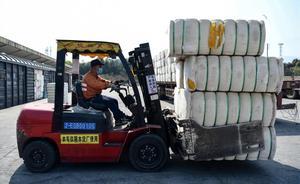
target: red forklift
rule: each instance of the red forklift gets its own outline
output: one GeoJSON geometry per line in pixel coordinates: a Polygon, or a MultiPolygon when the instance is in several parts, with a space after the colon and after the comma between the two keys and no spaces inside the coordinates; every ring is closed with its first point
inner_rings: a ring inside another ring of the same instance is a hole
{"type": "Polygon", "coordinates": [[[178,120],[172,110],[161,108],[150,50],[149,43],[141,44],[129,53],[129,58],[125,59],[119,44],[110,42],[92,41],[58,40],[55,82],[55,104],[30,104],[24,107],[19,116],[17,123],[17,139],[19,155],[24,161],[25,166],[32,172],[44,172],[48,171],[59,162],[85,163],[92,162],[117,162],[122,158],[127,159],[134,168],[140,171],[158,171],[165,165],[170,158],[170,151],[174,157],[186,160],[203,160],[251,152],[264,149],[262,133],[262,122],[258,121],[217,127],[202,127],[192,120],[178,120]],[[95,104],[83,98],[82,87],[79,76],[79,55],[103,58],[106,57],[119,59],[128,75],[129,82],[116,81],[110,91],[117,92],[122,101],[131,112],[133,118],[126,125],[114,126],[110,111],[104,106],[100,104],[95,104]],[[73,60],[72,81],[75,91],[72,97],[72,105],[66,105],[63,98],[65,63],[66,53],[72,53],[73,60]],[[132,87],[133,95],[128,92],[126,85],[132,87]]]}

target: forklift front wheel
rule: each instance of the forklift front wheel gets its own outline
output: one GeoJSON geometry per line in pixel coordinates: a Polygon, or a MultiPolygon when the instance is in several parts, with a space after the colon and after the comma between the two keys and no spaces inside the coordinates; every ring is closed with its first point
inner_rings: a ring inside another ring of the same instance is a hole
{"type": "Polygon", "coordinates": [[[34,141],[28,144],[25,148],[23,154],[24,163],[27,168],[32,172],[46,172],[50,170],[55,164],[57,160],[57,155],[55,150],[53,146],[47,142],[38,140],[39,141],[34,141]]]}
{"type": "Polygon", "coordinates": [[[162,168],[163,168],[169,158],[169,155],[167,147],[165,143],[162,139],[162,138],[156,135],[152,134],[145,134],[147,135],[142,135],[134,140],[131,145],[129,149],[129,161],[134,168],[140,171],[147,172],[151,172],[158,171],[162,168]]]}

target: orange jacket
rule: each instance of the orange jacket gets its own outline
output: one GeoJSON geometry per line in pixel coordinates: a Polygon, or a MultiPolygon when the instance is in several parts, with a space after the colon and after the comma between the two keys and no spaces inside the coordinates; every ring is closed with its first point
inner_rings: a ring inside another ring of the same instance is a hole
{"type": "Polygon", "coordinates": [[[82,92],[84,93],[83,94],[86,99],[89,99],[94,97],[98,94],[102,94],[101,93],[103,89],[107,89],[108,85],[109,85],[109,81],[102,78],[98,75],[90,71],[86,73],[83,78],[83,82],[87,84],[87,90],[82,92]]]}

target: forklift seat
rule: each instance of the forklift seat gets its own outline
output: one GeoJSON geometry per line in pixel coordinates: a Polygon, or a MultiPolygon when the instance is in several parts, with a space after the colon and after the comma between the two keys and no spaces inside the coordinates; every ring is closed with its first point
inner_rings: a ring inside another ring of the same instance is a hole
{"type": "Polygon", "coordinates": [[[78,105],[86,109],[88,109],[90,107],[94,108],[96,110],[104,111],[108,111],[108,109],[105,105],[97,103],[93,103],[93,101],[91,100],[86,100],[83,95],[82,89],[82,85],[81,82],[76,82],[75,87],[76,92],[77,96],[77,101],[78,105]]]}

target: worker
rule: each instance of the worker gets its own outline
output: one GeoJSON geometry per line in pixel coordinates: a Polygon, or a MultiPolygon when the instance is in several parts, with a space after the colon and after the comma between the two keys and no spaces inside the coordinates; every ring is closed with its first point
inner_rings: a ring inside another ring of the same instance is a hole
{"type": "Polygon", "coordinates": [[[127,124],[130,119],[130,117],[125,115],[119,108],[118,105],[118,101],[115,99],[101,94],[103,90],[108,88],[111,87],[112,83],[111,81],[104,79],[99,75],[98,74],[100,70],[104,64],[99,59],[95,59],[90,62],[90,70],[85,74],[83,78],[83,82],[87,84],[86,91],[83,91],[84,98],[87,100],[106,106],[113,114],[115,121],[115,126],[127,124]]]}

